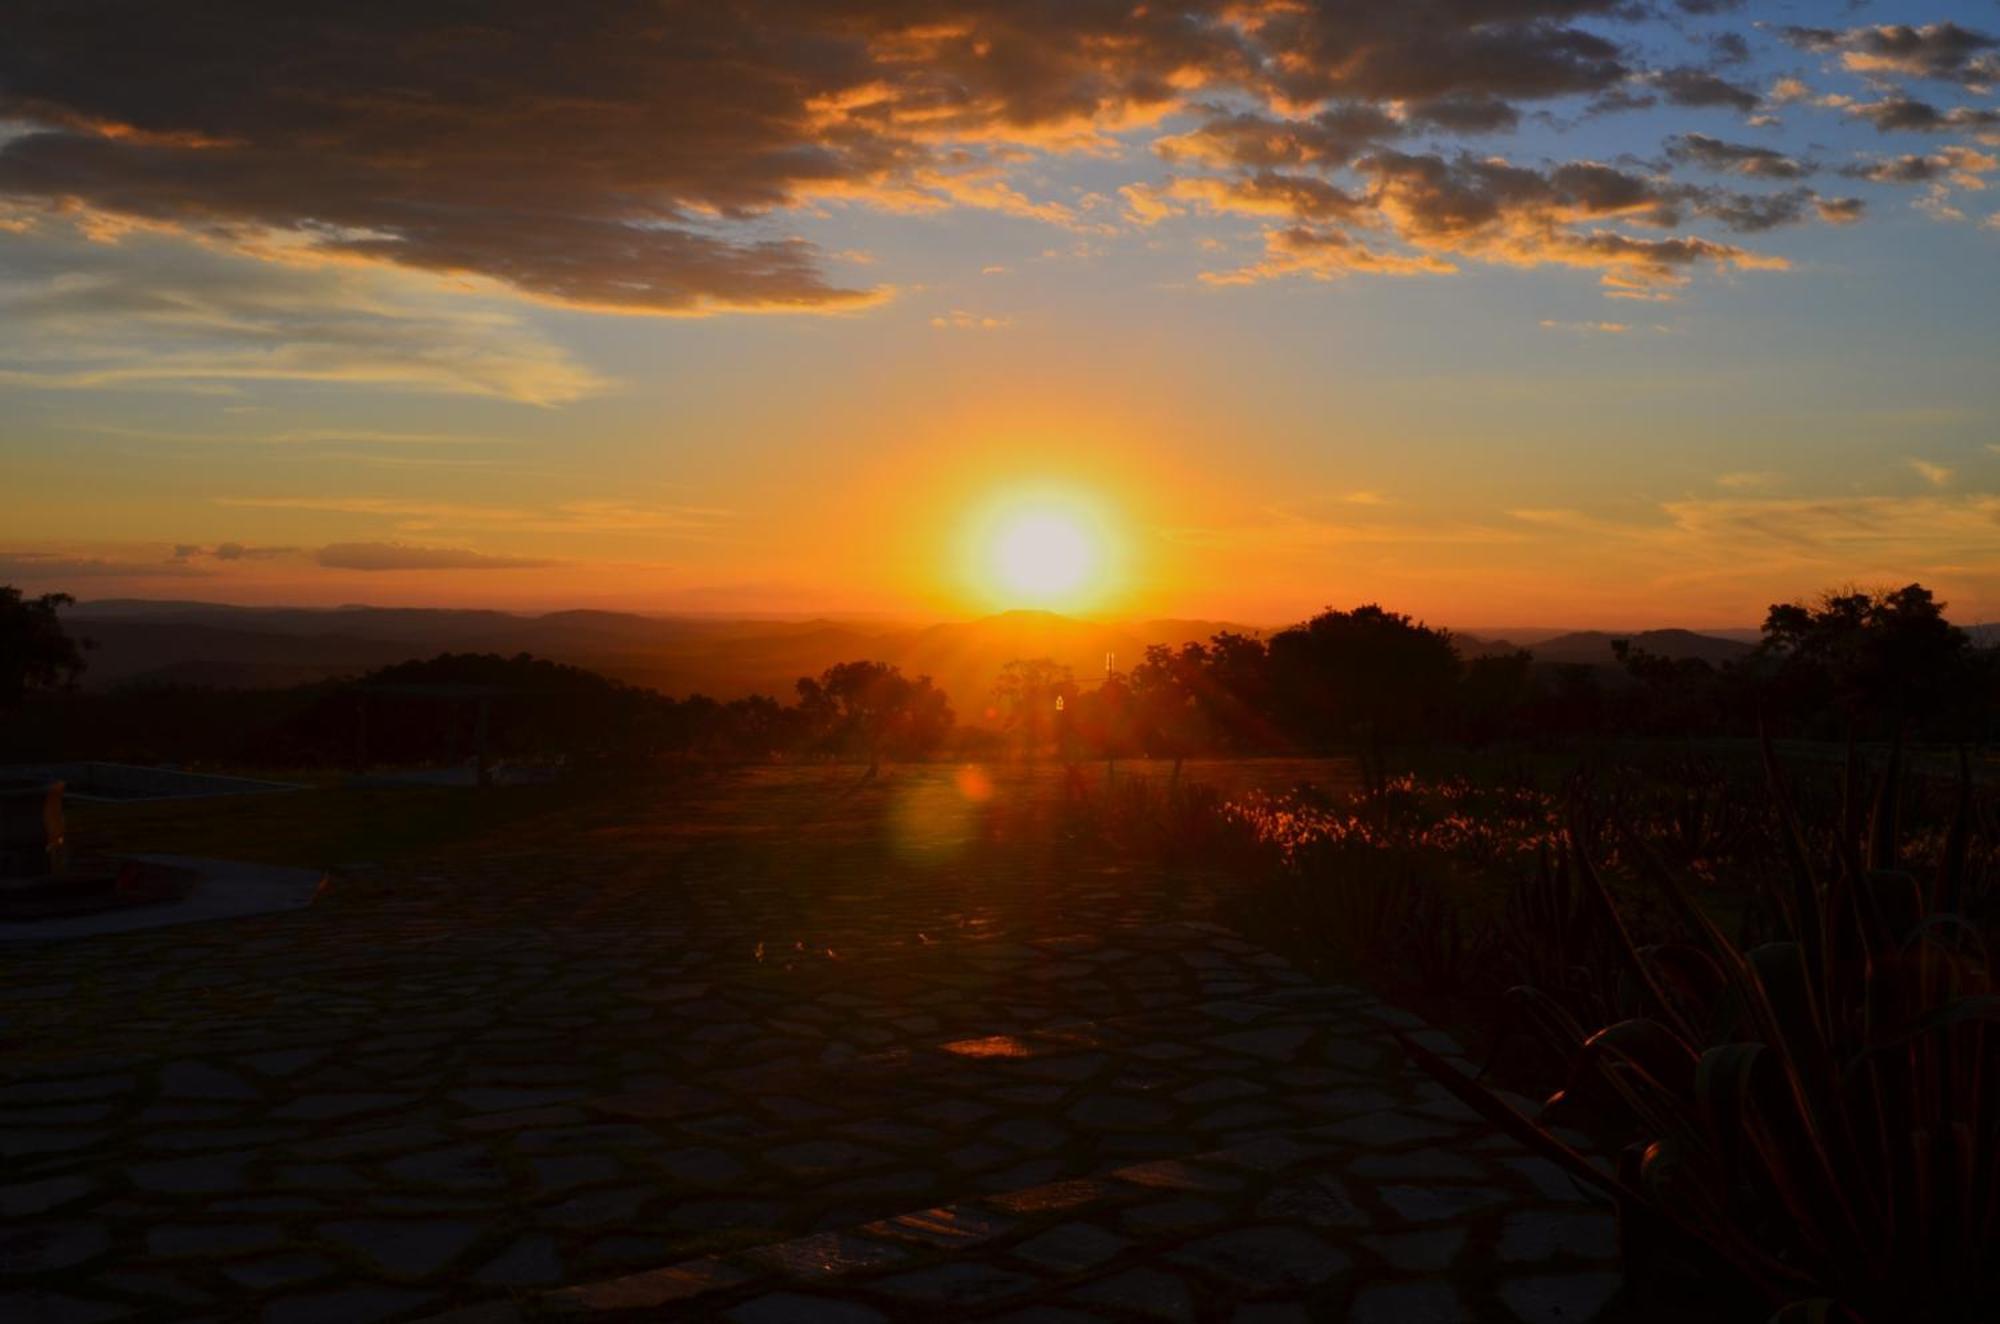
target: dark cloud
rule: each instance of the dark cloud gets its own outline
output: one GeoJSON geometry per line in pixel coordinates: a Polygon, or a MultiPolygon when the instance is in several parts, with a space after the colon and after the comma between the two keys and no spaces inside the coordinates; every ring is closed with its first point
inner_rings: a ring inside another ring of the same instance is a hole
{"type": "Polygon", "coordinates": [[[1765,179],[1799,179],[1811,174],[1816,167],[1770,148],[1724,141],[1698,133],[1687,133],[1668,140],[1666,147],[1669,157],[1675,161],[1692,163],[1713,171],[1765,179]]]}
{"type": "Polygon", "coordinates": [[[483,554],[469,549],[421,546],[390,542],[333,543],[319,549],[313,559],[324,568],[365,571],[444,570],[511,570],[545,568],[557,563],[548,560],[483,554]]]}
{"type": "Polygon", "coordinates": [[[1713,34],[1708,39],[1708,44],[1716,63],[1724,65],[1735,65],[1747,62],[1751,53],[1748,41],[1742,34],[1733,31],[1713,34]]]}
{"type": "Polygon", "coordinates": [[[2000,127],[2000,111],[1980,107],[1960,106],[1942,110],[1931,103],[1896,94],[1874,102],[1849,104],[1844,109],[1846,114],[1872,123],[1879,132],[1921,132],[1980,131],[2000,127]]]}
{"type": "Polygon", "coordinates": [[[1705,70],[1689,66],[1654,71],[1647,79],[1671,104],[1687,107],[1726,107],[1747,114],[1761,105],[1761,96],[1755,91],[1705,70]]]}
{"type": "Polygon", "coordinates": [[[1894,74],[1955,83],[1970,88],[1984,88],[2000,81],[2000,38],[1949,22],[1922,25],[1886,24],[1839,29],[1794,26],[1781,29],[1781,36],[1799,48],[1822,54],[1838,54],[1846,68],[1864,74],[1894,74]]]}
{"type": "Polygon", "coordinates": [[[1253,113],[1214,114],[1191,132],[1159,140],[1155,148],[1165,159],[1258,169],[1311,165],[1336,166],[1345,164],[1375,146],[1403,135],[1404,124],[1380,108],[1367,104],[1344,104],[1304,119],[1285,119],[1253,113]]]}
{"type": "MultiPolygon", "coordinates": [[[[1841,209],[1804,188],[1760,196],[1676,183],[1664,172],[1684,164],[1759,180],[1797,180],[1812,168],[1782,153],[1685,133],[1652,174],[1585,160],[1531,168],[1462,152],[1452,139],[1509,132],[1540,102],[1573,97],[1591,113],[1658,105],[1756,112],[1759,93],[1718,73],[1749,53],[1740,32],[1688,35],[1710,64],[1649,69],[1624,40],[1665,8],[1632,0],[1184,0],[650,0],[490,0],[486,4],[298,6],[231,0],[178,9],[134,0],[15,0],[0,57],[0,116],[30,129],[0,140],[0,206],[205,239],[211,249],[377,273],[385,266],[467,277],[561,305],[644,313],[851,309],[887,296],[839,276],[834,262],[789,227],[826,206],[911,211],[978,206],[1077,228],[1108,226],[1098,198],[1028,198],[1035,154],[1106,148],[1112,132],[1196,125],[1153,142],[1174,177],[1121,190],[1128,220],[1147,224],[1202,207],[1269,218],[1265,270],[1440,271],[1455,257],[1595,268],[1623,289],[1678,281],[1690,267],[1776,265],[1716,239],[1622,233],[1694,222],[1748,233],[1841,209]]],[[[505,373],[458,349],[416,354],[417,320],[389,346],[357,314],[309,322],[342,347],[336,363],[257,352],[314,316],[310,303],[287,304],[281,316],[205,317],[208,375],[404,381],[554,402],[595,384],[502,328],[505,373]]],[[[1938,24],[1892,40],[1869,28],[1793,39],[1849,57],[1963,71],[1984,59],[1978,35],[1938,24]]],[[[34,319],[113,318],[118,301],[165,325],[179,291],[120,278],[103,288],[48,288],[34,319]]],[[[0,376],[77,386],[190,375],[183,364],[11,368],[0,351],[0,376]]],[[[1677,0],[1682,13],[1715,15],[1731,0],[1677,0]]]]}
{"type": "Polygon", "coordinates": [[[1407,109],[1408,118],[1417,123],[1461,134],[1488,133],[1511,130],[1519,124],[1519,112],[1511,104],[1497,97],[1478,95],[1456,95],[1413,103],[1407,109]]]}
{"type": "Polygon", "coordinates": [[[1696,214],[1716,221],[1729,230],[1740,233],[1756,233],[1803,222],[1816,201],[1816,195],[1811,189],[1799,188],[1778,193],[1758,195],[1721,190],[1690,190],[1686,196],[1689,207],[1696,214]]]}
{"type": "Polygon", "coordinates": [[[1846,177],[1886,184],[1928,184],[1953,180],[1972,188],[1982,187],[1979,176],[1995,170],[1996,158],[1969,148],[1953,146],[1928,154],[1910,154],[1847,165],[1839,172],[1846,177]]]}
{"type": "Polygon", "coordinates": [[[0,143],[0,200],[128,218],[247,246],[274,232],[318,253],[488,278],[560,304],[646,312],[855,307],[881,296],[828,275],[822,254],[784,228],[787,208],[828,198],[907,208],[970,203],[1058,217],[990,184],[1007,160],[999,145],[1053,144],[1167,112],[1192,95],[1407,103],[1414,122],[1461,133],[1510,127],[1514,101],[1607,90],[1630,72],[1617,42],[1573,20],[1621,18],[1616,0],[1417,0],[1391,5],[1181,0],[1145,5],[980,0],[767,0],[757,3],[501,0],[477,6],[362,3],[318,7],[221,0],[188,9],[124,0],[16,0],[0,48],[0,114],[37,130],[0,143]]]}

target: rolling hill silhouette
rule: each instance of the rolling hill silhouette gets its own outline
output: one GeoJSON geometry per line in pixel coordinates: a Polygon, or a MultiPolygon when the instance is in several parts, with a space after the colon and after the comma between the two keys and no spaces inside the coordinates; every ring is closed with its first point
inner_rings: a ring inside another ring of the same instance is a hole
{"type": "Polygon", "coordinates": [[[355,607],[330,609],[254,608],[183,602],[110,601],[81,604],[65,614],[71,627],[96,642],[84,684],[95,689],[135,682],[261,687],[332,678],[443,651],[528,652],[678,695],[700,692],[724,699],[760,692],[790,698],[795,680],[841,661],[865,658],[893,663],[909,674],[929,674],[949,695],[963,718],[977,720],[1000,668],[1015,657],[1050,657],[1088,681],[1101,672],[1107,652],[1125,669],[1140,660],[1148,644],[1180,645],[1229,628],[1250,633],[1251,627],[1206,620],[1158,620],[1107,624],[1036,611],[1014,611],[970,621],[912,626],[824,619],[798,621],[649,616],[605,611],[563,611],[533,617],[488,611],[355,607]]]}

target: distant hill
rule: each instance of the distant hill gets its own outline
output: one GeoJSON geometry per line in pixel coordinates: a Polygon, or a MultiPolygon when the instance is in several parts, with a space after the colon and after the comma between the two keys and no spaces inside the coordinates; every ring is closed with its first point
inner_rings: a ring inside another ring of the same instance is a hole
{"type": "Polygon", "coordinates": [[[224,688],[269,687],[357,674],[387,664],[446,651],[528,652],[678,695],[700,692],[724,699],[760,692],[790,698],[796,679],[845,660],[878,659],[936,679],[965,719],[978,720],[1000,667],[1013,658],[1049,656],[1086,679],[1099,675],[1109,652],[1123,669],[1137,663],[1150,643],[1177,646],[1228,629],[1254,633],[1250,627],[1206,620],[1167,620],[1103,624],[1042,612],[1016,611],[975,620],[918,626],[832,620],[737,620],[594,611],[523,615],[492,611],[355,607],[328,609],[235,607],[215,603],[115,601],[82,603],[64,614],[70,628],[96,642],[83,683],[94,689],[135,682],[203,684],[224,688]]]}
{"type": "Polygon", "coordinates": [[[1617,640],[1628,640],[1634,648],[1673,660],[1698,659],[1716,665],[1742,657],[1755,649],[1753,643],[1680,629],[1660,629],[1623,634],[1600,631],[1574,632],[1543,640],[1529,648],[1538,662],[1557,664],[1580,664],[1615,667],[1619,665],[1613,646],[1617,640]]]}

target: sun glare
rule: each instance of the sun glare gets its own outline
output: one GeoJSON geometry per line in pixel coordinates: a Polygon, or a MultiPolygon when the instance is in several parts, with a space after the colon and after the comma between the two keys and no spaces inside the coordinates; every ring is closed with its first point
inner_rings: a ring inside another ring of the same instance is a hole
{"type": "Polygon", "coordinates": [[[1111,543],[1103,519],[1087,504],[1072,497],[1033,497],[1000,502],[975,523],[972,574],[981,592],[997,606],[1063,610],[1089,606],[1104,597],[1111,584],[1111,543]]]}
{"type": "Polygon", "coordinates": [[[1090,576],[1095,558],[1086,533],[1072,520],[1055,513],[1035,513],[1019,517],[1003,528],[994,548],[994,568],[997,578],[1010,592],[1025,599],[1046,600],[1071,596],[1090,576]]]}

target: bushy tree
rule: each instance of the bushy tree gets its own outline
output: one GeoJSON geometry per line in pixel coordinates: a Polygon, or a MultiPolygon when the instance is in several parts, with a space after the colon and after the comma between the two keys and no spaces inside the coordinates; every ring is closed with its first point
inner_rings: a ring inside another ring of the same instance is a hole
{"type": "Polygon", "coordinates": [[[1273,637],[1268,647],[1277,720],[1317,746],[1361,737],[1373,742],[1405,739],[1434,732],[1449,714],[1459,676],[1459,658],[1448,632],[1429,628],[1409,617],[1368,603],[1349,612],[1330,609],[1273,637]]]}
{"type": "Polygon", "coordinates": [[[826,752],[866,757],[872,775],[883,755],[907,758],[923,757],[935,751],[950,733],[955,719],[944,693],[926,676],[907,678],[894,665],[869,660],[837,664],[816,678],[801,678],[797,683],[800,713],[809,736],[826,752]]]}
{"type": "Polygon", "coordinates": [[[1760,655],[1772,669],[1775,696],[1796,710],[1833,709],[1860,733],[1875,734],[1944,717],[1962,717],[1973,700],[1977,671],[1971,638],[1948,621],[1930,591],[1917,583],[1884,593],[1849,590],[1825,593],[1816,604],[1773,604],[1766,618],[1760,655]]]}
{"type": "Polygon", "coordinates": [[[12,585],[0,585],[0,709],[18,708],[30,690],[70,685],[84,669],[83,646],[64,631],[58,609],[74,604],[68,594],[52,593],[29,598],[12,585]]]}

